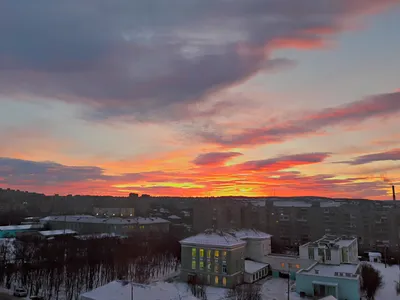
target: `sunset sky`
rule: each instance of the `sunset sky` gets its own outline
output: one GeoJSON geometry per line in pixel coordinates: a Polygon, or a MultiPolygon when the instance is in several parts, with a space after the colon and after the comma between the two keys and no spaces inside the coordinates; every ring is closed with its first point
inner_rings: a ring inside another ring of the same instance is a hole
{"type": "Polygon", "coordinates": [[[210,196],[233,195],[256,196],[297,196],[308,195],[391,200],[390,182],[400,185],[400,2],[396,0],[110,0],[28,1],[2,0],[0,7],[0,187],[54,194],[126,195],[131,192],[176,196],[210,196]]]}

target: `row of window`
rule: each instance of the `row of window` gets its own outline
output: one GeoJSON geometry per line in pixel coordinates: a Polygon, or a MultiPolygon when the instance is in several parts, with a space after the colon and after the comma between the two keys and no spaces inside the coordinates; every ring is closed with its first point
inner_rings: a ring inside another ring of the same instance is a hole
{"type": "MultiPolygon", "coordinates": [[[[326,258],[324,259],[330,261],[331,259],[331,249],[327,248],[328,249],[318,248],[318,255],[326,258]]],[[[315,258],[314,252],[314,248],[308,248],[308,253],[309,259],[314,260],[315,258]]]]}
{"type": "MultiPolygon", "coordinates": [[[[214,271],[215,273],[219,273],[220,272],[220,268],[219,264],[215,264],[214,267],[214,271]]],[[[200,270],[204,270],[204,265],[205,267],[204,261],[200,261],[199,264],[199,268],[200,270]]],[[[222,273],[227,273],[227,265],[224,263],[222,266],[222,273]]],[[[194,271],[197,267],[197,265],[196,260],[192,260],[192,268],[194,271]]],[[[210,272],[212,271],[211,264],[212,263],[207,263],[207,271],[210,272]]]]}
{"type": "MultiPolygon", "coordinates": [[[[192,259],[197,257],[197,248],[192,248],[192,259]]],[[[220,257],[220,251],[218,250],[214,250],[214,258],[217,259],[220,257]]],[[[202,257],[203,259],[205,250],[203,249],[199,249],[199,255],[201,259],[202,257]]],[[[212,254],[212,250],[207,250],[207,258],[211,258],[212,254]]],[[[224,259],[226,259],[227,253],[227,251],[221,251],[222,257],[224,259]]]]}

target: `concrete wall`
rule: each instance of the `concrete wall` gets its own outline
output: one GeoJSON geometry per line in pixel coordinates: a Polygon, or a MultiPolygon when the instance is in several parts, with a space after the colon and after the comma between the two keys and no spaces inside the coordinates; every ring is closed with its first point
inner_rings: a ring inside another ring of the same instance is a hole
{"type": "Polygon", "coordinates": [[[330,283],[334,283],[338,284],[338,292],[339,296],[338,300],[360,300],[359,280],[357,279],[342,278],[324,277],[316,275],[305,275],[300,272],[296,275],[296,293],[305,292],[309,296],[313,296],[314,294],[313,286],[312,282],[317,281],[330,283]]]}
{"type": "Polygon", "coordinates": [[[259,261],[261,257],[263,257],[271,253],[271,242],[270,238],[261,240],[259,239],[254,239],[248,238],[250,239],[246,239],[247,245],[246,243],[246,248],[245,257],[255,261],[259,261]]]}

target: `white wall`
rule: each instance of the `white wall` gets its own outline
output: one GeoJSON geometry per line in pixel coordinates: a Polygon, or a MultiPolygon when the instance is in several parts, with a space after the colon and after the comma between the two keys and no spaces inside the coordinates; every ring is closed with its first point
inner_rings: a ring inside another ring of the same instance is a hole
{"type": "Polygon", "coordinates": [[[299,255],[301,259],[309,259],[308,254],[308,246],[299,246],[299,255]]]}
{"type": "Polygon", "coordinates": [[[246,239],[247,245],[246,243],[245,257],[249,258],[253,260],[258,261],[263,257],[266,256],[271,253],[271,242],[270,238],[262,240],[258,239],[246,239]]]}

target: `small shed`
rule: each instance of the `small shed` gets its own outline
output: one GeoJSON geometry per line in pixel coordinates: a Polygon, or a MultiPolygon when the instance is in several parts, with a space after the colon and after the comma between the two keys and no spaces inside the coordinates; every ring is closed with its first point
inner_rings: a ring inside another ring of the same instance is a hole
{"type": "Polygon", "coordinates": [[[368,257],[370,262],[376,262],[380,263],[382,259],[382,254],[378,252],[368,252],[368,257]]]}

